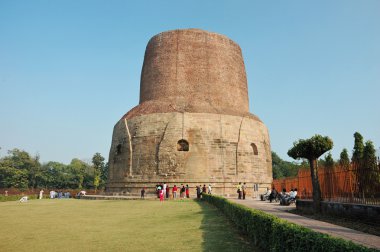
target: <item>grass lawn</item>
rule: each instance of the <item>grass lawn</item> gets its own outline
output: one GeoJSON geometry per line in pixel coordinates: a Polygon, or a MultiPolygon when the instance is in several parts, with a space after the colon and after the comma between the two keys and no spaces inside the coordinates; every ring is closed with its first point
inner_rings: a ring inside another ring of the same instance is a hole
{"type": "Polygon", "coordinates": [[[33,200],[26,203],[14,202],[0,202],[0,251],[105,251],[244,251],[258,251],[253,245],[246,241],[225,217],[215,208],[207,203],[190,200],[167,201],[162,203],[156,200],[104,200],[89,200],[59,199],[51,200],[33,200]]]}

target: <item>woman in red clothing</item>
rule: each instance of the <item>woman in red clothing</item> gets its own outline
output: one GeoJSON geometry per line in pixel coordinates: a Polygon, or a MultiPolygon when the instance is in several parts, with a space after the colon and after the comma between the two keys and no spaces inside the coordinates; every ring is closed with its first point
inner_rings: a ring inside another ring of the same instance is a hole
{"type": "Polygon", "coordinates": [[[163,202],[164,200],[164,193],[162,189],[160,189],[159,192],[160,201],[163,202]]]}
{"type": "Polygon", "coordinates": [[[189,187],[190,186],[186,185],[186,198],[189,198],[189,187]]]}
{"type": "Polygon", "coordinates": [[[175,184],[174,187],[172,189],[173,199],[175,199],[177,195],[177,188],[175,184]]]}

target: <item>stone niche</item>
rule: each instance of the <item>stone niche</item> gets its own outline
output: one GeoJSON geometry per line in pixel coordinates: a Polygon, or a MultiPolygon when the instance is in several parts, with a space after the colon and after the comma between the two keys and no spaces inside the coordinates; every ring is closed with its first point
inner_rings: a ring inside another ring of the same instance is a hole
{"type": "Polygon", "coordinates": [[[248,195],[254,196],[272,184],[272,166],[270,142],[267,128],[259,118],[249,112],[247,82],[241,49],[237,44],[225,36],[196,29],[187,29],[164,32],[152,37],[147,46],[141,75],[140,92],[140,103],[123,116],[116,124],[114,128],[109,158],[109,175],[106,192],[110,194],[123,195],[138,195],[142,187],[147,187],[147,193],[155,193],[155,184],[166,182],[169,186],[187,184],[192,188],[191,193],[194,194],[196,185],[212,184],[214,194],[227,195],[236,195],[236,185],[240,182],[248,184],[248,195]]]}

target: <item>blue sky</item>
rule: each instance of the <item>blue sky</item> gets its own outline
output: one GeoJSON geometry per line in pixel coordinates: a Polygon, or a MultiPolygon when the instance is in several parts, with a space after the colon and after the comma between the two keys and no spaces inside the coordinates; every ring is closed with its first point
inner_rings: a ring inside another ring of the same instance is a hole
{"type": "Polygon", "coordinates": [[[334,140],[333,158],[337,159],[342,149],[353,150],[353,132],[359,131],[366,140],[372,140],[378,149],[380,142],[380,1],[375,0],[355,1],[188,1],[79,1],[14,1],[0,0],[0,156],[4,156],[10,148],[19,148],[41,156],[42,161],[52,160],[67,163],[74,157],[89,160],[96,151],[108,158],[113,126],[123,114],[138,104],[140,75],[146,43],[153,35],[167,30],[185,28],[199,28],[227,35],[241,46],[245,61],[249,88],[250,110],[261,118],[269,128],[272,148],[280,157],[291,160],[286,154],[294,141],[317,134],[328,135],[334,140]]]}

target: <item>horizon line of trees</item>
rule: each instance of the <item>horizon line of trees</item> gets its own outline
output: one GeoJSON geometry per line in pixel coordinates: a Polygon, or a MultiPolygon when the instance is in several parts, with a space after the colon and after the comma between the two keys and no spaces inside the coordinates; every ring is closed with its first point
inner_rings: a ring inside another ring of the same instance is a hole
{"type": "Polygon", "coordinates": [[[39,155],[32,156],[26,151],[15,148],[7,152],[8,154],[0,159],[0,188],[15,188],[23,190],[35,188],[68,189],[103,189],[106,184],[108,173],[108,164],[100,153],[95,153],[92,158],[92,162],[88,163],[77,158],[73,158],[70,164],[64,164],[59,162],[51,161],[41,164],[39,155]]]}

